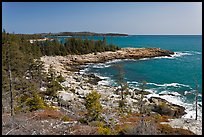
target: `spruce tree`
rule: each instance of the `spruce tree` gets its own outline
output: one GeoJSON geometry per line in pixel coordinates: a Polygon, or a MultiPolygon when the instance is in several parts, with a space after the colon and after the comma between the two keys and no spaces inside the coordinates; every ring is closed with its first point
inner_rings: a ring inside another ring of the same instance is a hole
{"type": "Polygon", "coordinates": [[[96,92],[98,91],[92,91],[91,93],[87,94],[87,96],[85,98],[85,106],[88,112],[86,116],[88,122],[93,121],[100,120],[100,115],[102,111],[102,105],[100,103],[100,99],[101,95],[98,93],[96,92]]]}

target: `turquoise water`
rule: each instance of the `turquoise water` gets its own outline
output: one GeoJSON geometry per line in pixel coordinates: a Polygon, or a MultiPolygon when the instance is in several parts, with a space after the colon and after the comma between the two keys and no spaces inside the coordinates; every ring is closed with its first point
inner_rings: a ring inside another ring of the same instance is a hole
{"type": "MultiPolygon", "coordinates": [[[[117,72],[112,65],[117,64],[122,64],[125,74],[125,81],[127,81],[130,87],[139,88],[142,81],[146,81],[147,83],[146,88],[156,94],[161,93],[174,93],[179,96],[177,102],[181,101],[185,104],[186,103],[194,104],[194,100],[195,94],[185,94],[187,93],[194,92],[196,88],[196,80],[199,86],[199,101],[201,105],[202,99],[202,35],[136,35],[138,36],[132,35],[133,36],[121,37],[106,37],[109,44],[115,44],[121,47],[134,47],[138,48],[143,47],[157,47],[163,49],[174,51],[176,53],[173,57],[155,58],[154,59],[115,61],[102,64],[94,64],[88,65],[84,72],[89,73],[94,73],[107,79],[104,79],[110,83],[108,84],[115,85],[116,78],[117,72]]],[[[89,39],[93,39],[97,40],[100,39],[104,39],[101,37],[88,37],[89,39]]],[[[192,105],[190,109],[189,107],[189,111],[194,109],[192,105]]],[[[176,103],[174,100],[169,98],[172,102],[176,103]]],[[[60,40],[65,41],[61,36],[60,40]]]]}

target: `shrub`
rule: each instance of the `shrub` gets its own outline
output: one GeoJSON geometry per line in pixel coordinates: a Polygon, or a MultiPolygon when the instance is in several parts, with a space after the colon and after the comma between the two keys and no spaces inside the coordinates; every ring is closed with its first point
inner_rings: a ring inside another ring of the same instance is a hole
{"type": "Polygon", "coordinates": [[[62,87],[57,81],[53,80],[49,83],[48,82],[46,93],[44,94],[48,95],[46,96],[57,97],[57,91],[64,89],[62,87]]]}
{"type": "Polygon", "coordinates": [[[111,135],[112,133],[111,134],[111,129],[107,127],[99,127],[98,130],[99,135],[111,135]]]}
{"type": "Polygon", "coordinates": [[[45,103],[43,99],[41,99],[41,97],[36,93],[33,94],[35,95],[31,98],[27,98],[26,101],[26,106],[27,106],[29,111],[32,111],[40,109],[45,108],[45,103]]]}
{"type": "Polygon", "coordinates": [[[89,123],[90,126],[101,127],[105,126],[104,125],[104,123],[100,121],[93,121],[89,123]]]}
{"type": "Polygon", "coordinates": [[[85,98],[85,106],[88,112],[86,116],[87,116],[87,120],[90,121],[100,120],[100,114],[102,111],[102,105],[100,104],[100,100],[99,100],[101,96],[100,94],[95,91],[92,91],[92,92],[88,94],[85,98]]]}

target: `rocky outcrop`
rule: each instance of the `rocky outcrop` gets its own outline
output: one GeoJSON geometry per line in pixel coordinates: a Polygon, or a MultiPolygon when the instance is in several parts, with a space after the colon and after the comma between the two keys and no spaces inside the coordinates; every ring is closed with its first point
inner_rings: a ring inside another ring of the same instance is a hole
{"type": "Polygon", "coordinates": [[[135,59],[150,58],[164,56],[170,56],[175,53],[167,50],[163,50],[159,48],[123,48],[120,50],[115,51],[117,52],[112,52],[110,51],[101,53],[93,54],[79,55],[75,55],[73,62],[77,64],[77,63],[81,65],[81,64],[92,63],[101,63],[112,60],[117,59],[135,59]]]}
{"type": "Polygon", "coordinates": [[[185,114],[186,114],[185,109],[183,106],[178,106],[180,105],[173,104],[169,102],[164,99],[156,97],[151,97],[150,99],[149,97],[149,101],[151,106],[152,111],[159,113],[161,115],[166,115],[171,116],[177,118],[179,118],[185,114]]]}
{"type": "Polygon", "coordinates": [[[76,66],[79,65],[83,65],[89,63],[104,63],[104,62],[113,60],[118,59],[136,59],[149,58],[165,56],[170,56],[174,54],[174,52],[167,50],[163,50],[159,48],[121,48],[121,49],[114,52],[110,51],[99,53],[95,53],[80,55],[75,55],[59,56],[51,57],[45,56],[41,57],[41,60],[47,64],[44,68],[48,68],[51,63],[55,68],[56,66],[56,70],[62,69],[64,64],[66,64],[66,70],[70,71],[71,70],[75,71],[80,69],[76,66]]]}
{"type": "Polygon", "coordinates": [[[95,75],[93,74],[89,74],[87,75],[89,78],[87,82],[94,85],[97,85],[99,81],[103,80],[101,79],[95,75]]]}

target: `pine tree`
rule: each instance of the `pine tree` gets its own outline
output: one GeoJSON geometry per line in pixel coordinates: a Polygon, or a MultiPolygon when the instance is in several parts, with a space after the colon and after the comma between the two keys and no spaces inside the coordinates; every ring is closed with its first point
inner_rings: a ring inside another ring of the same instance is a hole
{"type": "Polygon", "coordinates": [[[63,89],[62,87],[59,83],[56,77],[55,71],[54,70],[51,64],[48,70],[47,85],[47,89],[45,94],[48,96],[50,97],[48,98],[57,98],[57,93],[58,91],[63,89]]]}
{"type": "Polygon", "coordinates": [[[88,94],[85,98],[85,106],[88,112],[87,114],[87,118],[88,122],[93,121],[100,120],[100,115],[102,111],[102,105],[100,103],[100,99],[101,95],[98,93],[96,92],[98,91],[92,91],[92,92],[88,94]]]}
{"type": "Polygon", "coordinates": [[[126,102],[125,100],[124,93],[125,91],[128,92],[127,89],[128,91],[128,85],[124,79],[124,73],[125,75],[124,71],[123,66],[122,64],[115,64],[114,67],[117,71],[116,80],[117,83],[120,87],[119,91],[120,90],[121,92],[121,100],[119,100],[119,107],[123,113],[125,110],[125,105],[126,107],[125,102],[126,102]]]}

